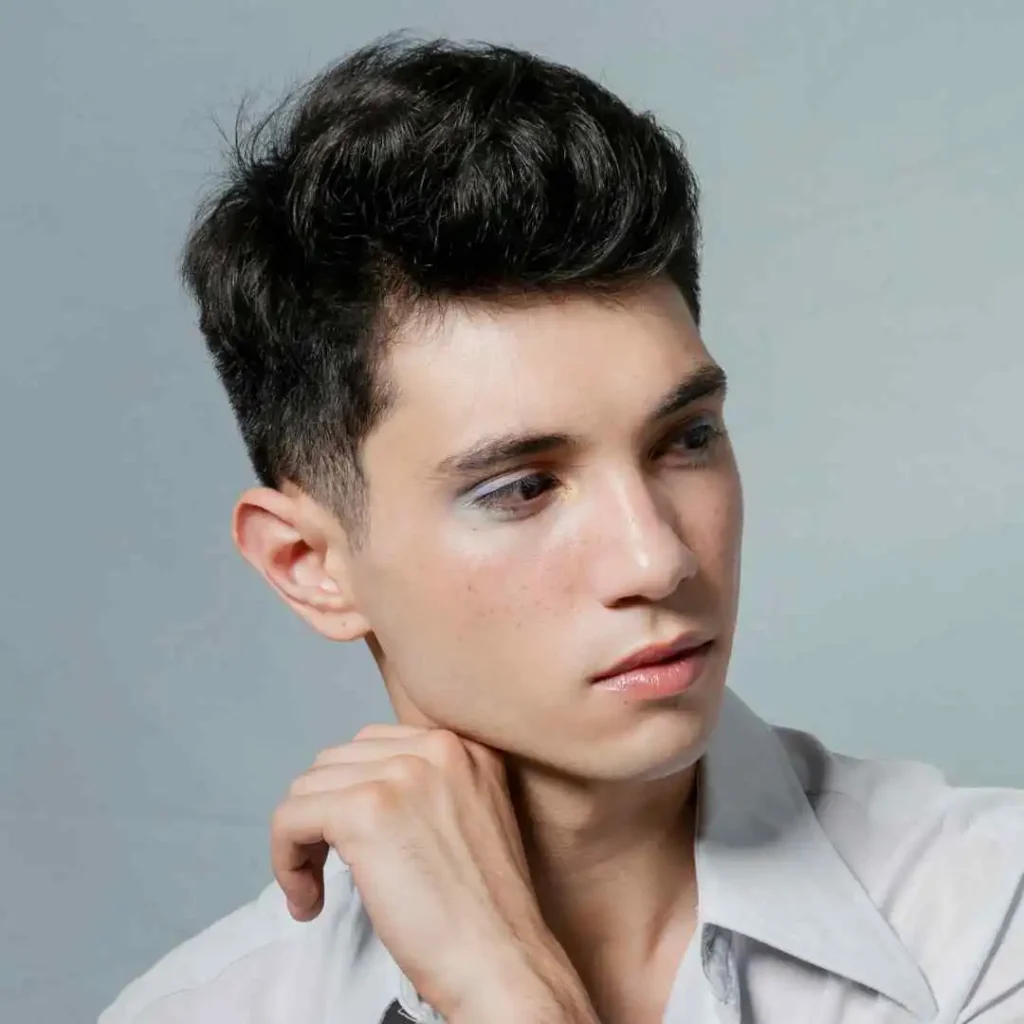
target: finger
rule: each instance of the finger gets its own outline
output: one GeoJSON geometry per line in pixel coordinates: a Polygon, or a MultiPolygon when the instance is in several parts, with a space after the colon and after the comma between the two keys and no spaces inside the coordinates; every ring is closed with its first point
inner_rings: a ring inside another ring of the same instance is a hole
{"type": "Polygon", "coordinates": [[[271,864],[274,875],[287,900],[293,916],[306,920],[316,916],[321,909],[323,896],[323,868],[331,846],[345,862],[352,858],[348,849],[350,839],[380,820],[383,790],[374,784],[382,779],[380,764],[345,767],[345,784],[323,791],[292,796],[281,803],[275,811],[271,825],[271,864]]]}
{"type": "Polygon", "coordinates": [[[271,825],[270,855],[272,871],[286,899],[290,913],[298,920],[311,920],[321,911],[324,893],[323,869],[331,847],[326,835],[331,807],[336,808],[336,793],[326,795],[327,807],[321,806],[319,802],[325,800],[325,794],[290,797],[275,810],[271,825]]]}
{"type": "Polygon", "coordinates": [[[448,729],[433,728],[429,729],[410,729],[399,734],[381,733],[378,739],[372,735],[351,744],[324,752],[314,765],[353,763],[391,758],[403,755],[417,756],[445,772],[458,772],[472,759],[481,767],[503,767],[501,755],[491,749],[475,743],[448,729]],[[471,758],[470,746],[476,746],[478,753],[471,758]]]}
{"type": "Polygon", "coordinates": [[[368,781],[395,777],[394,769],[400,766],[411,756],[408,751],[401,749],[391,754],[374,758],[367,757],[317,765],[293,781],[289,789],[288,799],[325,792],[339,792],[352,786],[368,781]]]}
{"type": "Polygon", "coordinates": [[[503,752],[478,741],[462,737],[462,744],[465,749],[478,769],[491,773],[500,778],[506,778],[507,766],[506,756],[503,752]]]}
{"type": "MultiPolygon", "coordinates": [[[[447,729],[424,729],[401,726],[388,726],[373,725],[364,728],[351,743],[327,749],[321,752],[314,761],[313,767],[331,764],[355,763],[373,760],[405,753],[417,753],[439,766],[464,757],[468,741],[447,729]]],[[[482,752],[490,749],[481,747],[482,752]]]]}
{"type": "Polygon", "coordinates": [[[307,863],[305,867],[297,870],[292,874],[288,890],[283,887],[289,912],[295,920],[306,922],[314,919],[322,912],[325,896],[324,868],[331,847],[325,842],[307,848],[307,863]]]}
{"type": "Polygon", "coordinates": [[[368,723],[361,728],[355,737],[355,741],[360,741],[364,739],[382,739],[408,737],[428,731],[422,728],[399,724],[385,723],[368,723]]]}
{"type": "Polygon", "coordinates": [[[389,757],[416,751],[420,730],[407,736],[358,739],[348,744],[324,750],[314,760],[311,770],[335,765],[356,764],[382,760],[389,757]]]}

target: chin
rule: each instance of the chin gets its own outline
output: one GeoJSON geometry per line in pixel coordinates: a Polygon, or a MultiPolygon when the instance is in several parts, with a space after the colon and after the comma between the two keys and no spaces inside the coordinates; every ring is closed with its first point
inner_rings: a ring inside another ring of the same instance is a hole
{"type": "Polygon", "coordinates": [[[649,782],[663,779],[686,772],[700,759],[706,748],[706,744],[702,744],[698,749],[690,749],[678,753],[674,756],[663,761],[648,765],[632,778],[639,782],[649,782]]]}
{"type": "Polygon", "coordinates": [[[569,760],[564,750],[561,757],[539,758],[536,763],[546,764],[557,772],[583,783],[626,783],[658,780],[686,772],[703,756],[707,746],[706,730],[691,730],[677,731],[674,737],[662,736],[653,739],[649,733],[638,742],[636,736],[625,742],[621,737],[617,741],[606,737],[589,741],[580,756],[569,760]]]}
{"type": "Polygon", "coordinates": [[[717,720],[724,686],[718,685],[707,689],[700,700],[684,700],[672,705],[663,704],[657,709],[650,706],[643,708],[642,721],[635,721],[614,739],[607,735],[594,743],[594,749],[603,751],[602,764],[593,766],[593,778],[644,781],[658,780],[687,771],[704,755],[717,720]]]}

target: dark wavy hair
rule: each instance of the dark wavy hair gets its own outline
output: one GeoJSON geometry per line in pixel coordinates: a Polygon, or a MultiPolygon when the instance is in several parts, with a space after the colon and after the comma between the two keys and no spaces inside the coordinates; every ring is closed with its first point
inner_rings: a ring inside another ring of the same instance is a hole
{"type": "Polygon", "coordinates": [[[388,339],[416,311],[461,299],[512,301],[533,295],[579,291],[613,294],[664,272],[672,279],[699,320],[699,192],[679,139],[584,75],[526,52],[500,46],[384,38],[342,59],[255,123],[238,117],[225,181],[198,211],[185,246],[181,273],[200,310],[200,326],[237,420],[255,473],[266,487],[291,481],[337,514],[356,539],[366,525],[361,442],[387,412],[391,399],[385,365],[388,339]]]}

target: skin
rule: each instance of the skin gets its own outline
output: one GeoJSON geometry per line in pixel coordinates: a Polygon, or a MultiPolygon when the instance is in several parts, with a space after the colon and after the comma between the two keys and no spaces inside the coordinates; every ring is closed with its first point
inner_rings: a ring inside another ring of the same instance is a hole
{"type": "MultiPolygon", "coordinates": [[[[451,305],[441,319],[409,321],[388,356],[398,401],[363,445],[370,527],[361,545],[351,545],[339,521],[293,485],[246,491],[235,508],[233,527],[238,548],[294,610],[327,638],[367,641],[404,733],[366,737],[327,752],[291,793],[275,823],[275,869],[298,917],[317,913],[320,867],[327,844],[367,863],[382,854],[370,828],[347,830],[336,823],[378,812],[351,801],[374,785],[385,810],[431,800],[447,786],[480,810],[479,821],[422,826],[421,842],[449,857],[457,835],[465,872],[475,857],[494,861],[493,878],[516,877],[517,909],[503,911],[505,926],[477,929],[473,950],[498,949],[517,924],[540,952],[499,972],[526,993],[562,991],[576,1007],[581,986],[604,1020],[660,1020],[676,968],[694,929],[693,810],[698,763],[717,720],[736,625],[743,511],[741,483],[723,419],[724,393],[706,394],[660,421],[650,417],[679,383],[716,367],[677,288],[659,278],[608,300],[585,295],[531,300],[514,306],[451,305]],[[627,655],[695,628],[715,638],[707,666],[696,687],[674,698],[639,704],[592,686],[592,677],[627,655]],[[485,438],[510,432],[570,435],[572,442],[468,475],[440,468],[485,438]],[[486,818],[504,822],[501,841],[475,844],[466,837],[486,818]],[[446,759],[423,745],[435,735],[454,739],[470,760],[446,759]],[[303,818],[291,804],[315,796],[321,802],[303,818]],[[502,785],[481,784],[500,760],[502,785]],[[427,765],[403,776],[394,761],[427,765]],[[485,508],[480,497],[513,484],[485,508]],[[539,974],[555,980],[530,989],[539,974]]],[[[427,987],[439,974],[423,961],[423,943],[405,942],[396,929],[388,949],[427,987]]],[[[454,1019],[471,999],[455,980],[435,993],[454,1019]]],[[[585,1010],[558,1011],[551,1003],[550,1020],[587,1019],[585,1010]]],[[[394,911],[381,905],[373,924],[387,932],[394,911]]]]}

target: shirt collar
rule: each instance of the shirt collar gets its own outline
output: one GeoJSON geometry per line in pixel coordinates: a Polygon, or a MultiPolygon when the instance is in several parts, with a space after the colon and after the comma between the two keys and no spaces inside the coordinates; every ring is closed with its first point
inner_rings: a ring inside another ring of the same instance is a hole
{"type": "Polygon", "coordinates": [[[702,921],[737,932],[820,968],[863,985],[899,1003],[921,1020],[932,1020],[938,1008],[923,973],[826,835],[775,731],[727,687],[717,724],[701,764],[696,870],[702,921]]]}

